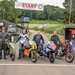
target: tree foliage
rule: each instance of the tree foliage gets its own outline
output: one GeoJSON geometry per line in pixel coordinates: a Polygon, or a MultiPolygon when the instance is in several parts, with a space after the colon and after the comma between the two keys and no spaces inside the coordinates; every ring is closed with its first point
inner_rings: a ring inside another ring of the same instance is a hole
{"type": "MultiPolygon", "coordinates": [[[[65,14],[65,22],[68,23],[69,23],[70,10],[71,0],[65,0],[64,5],[66,9],[65,14]]],[[[72,6],[71,11],[71,23],[75,23],[75,0],[72,0],[72,4],[71,8],[72,6]]]]}
{"type": "Polygon", "coordinates": [[[37,19],[42,20],[63,20],[64,18],[64,9],[58,7],[47,5],[44,7],[44,11],[31,11],[27,10],[15,9],[15,1],[17,0],[4,0],[0,1],[0,19],[4,19],[9,21],[17,23],[21,21],[20,20],[21,16],[28,16],[32,19],[39,20],[37,19]]]}

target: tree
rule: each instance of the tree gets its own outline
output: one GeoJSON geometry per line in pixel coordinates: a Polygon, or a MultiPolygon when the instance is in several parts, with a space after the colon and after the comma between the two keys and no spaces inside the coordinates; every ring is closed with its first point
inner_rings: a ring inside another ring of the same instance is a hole
{"type": "Polygon", "coordinates": [[[10,20],[8,21],[15,22],[16,23],[20,12],[18,12],[15,8],[15,0],[2,0],[0,3],[1,15],[1,19],[10,20]]]}
{"type": "MultiPolygon", "coordinates": [[[[21,16],[28,16],[32,18],[33,19],[38,20],[36,19],[41,20],[63,20],[64,16],[64,9],[57,7],[48,5],[44,6],[44,10],[42,11],[31,11],[27,10],[15,9],[15,1],[17,0],[2,0],[0,3],[0,19],[4,19],[15,23],[17,23],[21,21],[20,17],[21,19],[21,16]]],[[[73,15],[74,15],[74,14],[73,13],[73,15]]]]}
{"type": "Polygon", "coordinates": [[[59,20],[57,19],[63,20],[64,16],[64,9],[57,7],[48,5],[44,7],[44,11],[45,13],[46,19],[55,20],[59,20]]]}
{"type": "MultiPolygon", "coordinates": [[[[64,4],[63,4],[66,9],[65,14],[64,12],[65,16],[65,22],[68,23],[69,23],[70,10],[70,8],[71,0],[65,0],[64,4]]],[[[72,0],[72,4],[71,13],[71,22],[74,23],[75,23],[75,0],[72,0]]]]}

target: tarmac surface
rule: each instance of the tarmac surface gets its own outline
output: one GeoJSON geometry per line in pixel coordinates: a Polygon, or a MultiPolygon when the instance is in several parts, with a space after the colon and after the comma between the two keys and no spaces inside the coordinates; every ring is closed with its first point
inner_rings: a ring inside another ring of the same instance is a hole
{"type": "Polygon", "coordinates": [[[14,64],[18,64],[16,65],[21,64],[26,64],[24,65],[29,64],[50,64],[48,65],[52,64],[56,64],[69,65],[75,65],[75,58],[74,61],[71,63],[66,62],[64,57],[63,57],[59,59],[55,58],[55,59],[54,63],[50,63],[49,59],[45,57],[39,57],[37,61],[35,62],[37,63],[33,63],[29,57],[27,57],[23,59],[18,60],[20,59],[16,58],[15,61],[13,61],[9,58],[5,60],[4,59],[0,60],[0,64],[12,64],[10,65],[14,64]]]}
{"type": "Polygon", "coordinates": [[[69,66],[65,65],[0,65],[0,75],[75,75],[75,66],[69,65],[71,66],[67,65],[69,66]]]}

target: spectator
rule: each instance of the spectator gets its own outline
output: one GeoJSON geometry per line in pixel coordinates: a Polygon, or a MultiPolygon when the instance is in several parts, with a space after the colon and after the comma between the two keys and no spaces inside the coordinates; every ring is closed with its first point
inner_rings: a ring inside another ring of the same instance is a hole
{"type": "Polygon", "coordinates": [[[2,52],[3,50],[4,59],[6,59],[7,51],[8,47],[7,43],[9,40],[9,36],[7,32],[6,33],[6,28],[4,27],[2,27],[2,32],[0,32],[0,59],[2,59],[2,52]]]}

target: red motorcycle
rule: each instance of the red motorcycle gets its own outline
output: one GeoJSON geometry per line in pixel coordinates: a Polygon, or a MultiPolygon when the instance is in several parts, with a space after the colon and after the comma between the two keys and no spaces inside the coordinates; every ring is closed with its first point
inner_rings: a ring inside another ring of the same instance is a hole
{"type": "Polygon", "coordinates": [[[74,59],[74,57],[72,49],[69,41],[66,41],[65,46],[64,44],[64,49],[65,61],[69,63],[72,63],[74,59]]]}
{"type": "Polygon", "coordinates": [[[60,58],[64,56],[65,57],[65,61],[69,63],[72,63],[74,59],[74,57],[72,49],[70,43],[70,41],[66,41],[64,44],[60,44],[57,46],[56,53],[56,58],[60,58]]]}

